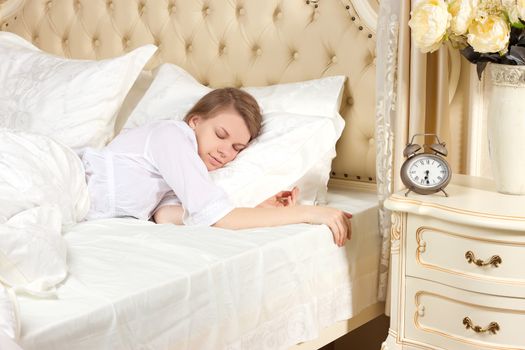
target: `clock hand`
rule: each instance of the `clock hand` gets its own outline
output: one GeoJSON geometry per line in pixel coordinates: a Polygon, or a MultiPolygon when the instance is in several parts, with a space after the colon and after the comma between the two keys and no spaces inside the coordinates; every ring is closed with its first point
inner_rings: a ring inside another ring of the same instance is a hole
{"type": "Polygon", "coordinates": [[[426,170],[425,173],[424,180],[425,180],[427,185],[431,184],[430,183],[428,178],[429,174],[429,170],[426,170]]]}

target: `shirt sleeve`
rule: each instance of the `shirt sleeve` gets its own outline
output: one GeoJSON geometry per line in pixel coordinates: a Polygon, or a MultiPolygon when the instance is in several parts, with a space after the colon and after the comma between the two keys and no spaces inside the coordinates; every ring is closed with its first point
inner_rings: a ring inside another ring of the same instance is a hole
{"type": "Polygon", "coordinates": [[[157,211],[164,206],[173,205],[182,206],[181,202],[178,198],[173,192],[174,191],[169,191],[168,193],[164,195],[164,196],[154,210],[151,216],[157,211]]]}
{"type": "Polygon", "coordinates": [[[234,208],[232,203],[222,188],[216,185],[211,179],[204,163],[199,156],[194,136],[184,131],[181,127],[174,123],[164,123],[152,129],[146,142],[144,156],[158,171],[180,201],[184,209],[183,221],[185,225],[191,225],[208,226],[212,225],[227,214],[234,208]]]}

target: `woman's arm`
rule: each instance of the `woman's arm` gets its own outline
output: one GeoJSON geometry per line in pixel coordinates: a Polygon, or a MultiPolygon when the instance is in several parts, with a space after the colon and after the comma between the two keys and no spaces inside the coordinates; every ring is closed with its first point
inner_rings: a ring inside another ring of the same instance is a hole
{"type": "MultiPolygon", "coordinates": [[[[183,220],[184,210],[182,206],[177,204],[164,204],[163,206],[161,201],[161,207],[156,209],[153,215],[153,220],[157,223],[170,223],[180,225],[184,225],[183,220]]],[[[291,206],[295,206],[299,192],[299,188],[295,187],[290,191],[282,191],[271,197],[260,204],[256,207],[269,208],[291,206]]]]}
{"type": "MultiPolygon", "coordinates": [[[[159,224],[164,223],[170,223],[180,225],[184,225],[183,220],[184,210],[182,206],[177,204],[164,204],[163,206],[161,201],[161,207],[156,209],[153,215],[153,221],[159,224]]],[[[295,186],[291,191],[282,191],[269,198],[257,206],[263,208],[270,208],[292,206],[296,205],[297,198],[300,190],[295,186]]]]}
{"type": "Polygon", "coordinates": [[[212,226],[231,229],[240,229],[258,227],[265,227],[299,223],[325,224],[331,229],[335,243],[339,246],[343,246],[347,238],[349,239],[351,235],[351,226],[350,219],[352,215],[337,209],[327,207],[313,206],[293,206],[269,208],[236,208],[219,220],[212,226]]]}
{"type": "Polygon", "coordinates": [[[160,224],[168,223],[172,224],[183,225],[183,218],[184,210],[182,206],[178,205],[166,205],[161,207],[156,210],[153,216],[155,223],[160,224]]]}
{"type": "MultiPolygon", "coordinates": [[[[212,226],[230,229],[241,229],[259,227],[265,227],[299,223],[326,224],[331,230],[334,238],[334,242],[339,246],[344,245],[345,241],[351,237],[351,224],[350,222],[351,214],[333,208],[316,206],[285,206],[287,207],[241,208],[235,208],[212,226]]],[[[160,208],[155,212],[154,217],[155,222],[159,224],[167,223],[182,224],[183,210],[182,206],[168,205],[160,208]]]]}

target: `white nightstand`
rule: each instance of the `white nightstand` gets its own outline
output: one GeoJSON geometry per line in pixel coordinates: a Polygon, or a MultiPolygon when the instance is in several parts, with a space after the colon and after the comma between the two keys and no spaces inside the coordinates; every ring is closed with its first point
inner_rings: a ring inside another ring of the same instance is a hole
{"type": "Polygon", "coordinates": [[[510,349],[525,349],[525,196],[502,195],[494,191],[489,184],[479,179],[456,176],[463,184],[453,183],[446,188],[449,197],[439,194],[425,196],[411,193],[405,198],[404,191],[392,195],[384,205],[393,211],[391,237],[392,246],[391,275],[391,322],[388,336],[381,349],[445,349],[449,350],[510,349]]]}

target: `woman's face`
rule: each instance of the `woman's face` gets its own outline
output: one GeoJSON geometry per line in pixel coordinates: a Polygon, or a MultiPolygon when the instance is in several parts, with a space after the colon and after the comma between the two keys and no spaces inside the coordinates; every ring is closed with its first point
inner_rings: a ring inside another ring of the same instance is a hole
{"type": "Polygon", "coordinates": [[[195,131],[198,147],[198,153],[209,171],[220,168],[234,159],[240,151],[246,147],[250,139],[250,133],[246,124],[242,118],[235,109],[232,108],[221,111],[213,117],[205,119],[198,115],[193,115],[188,122],[189,126],[195,131]]]}

